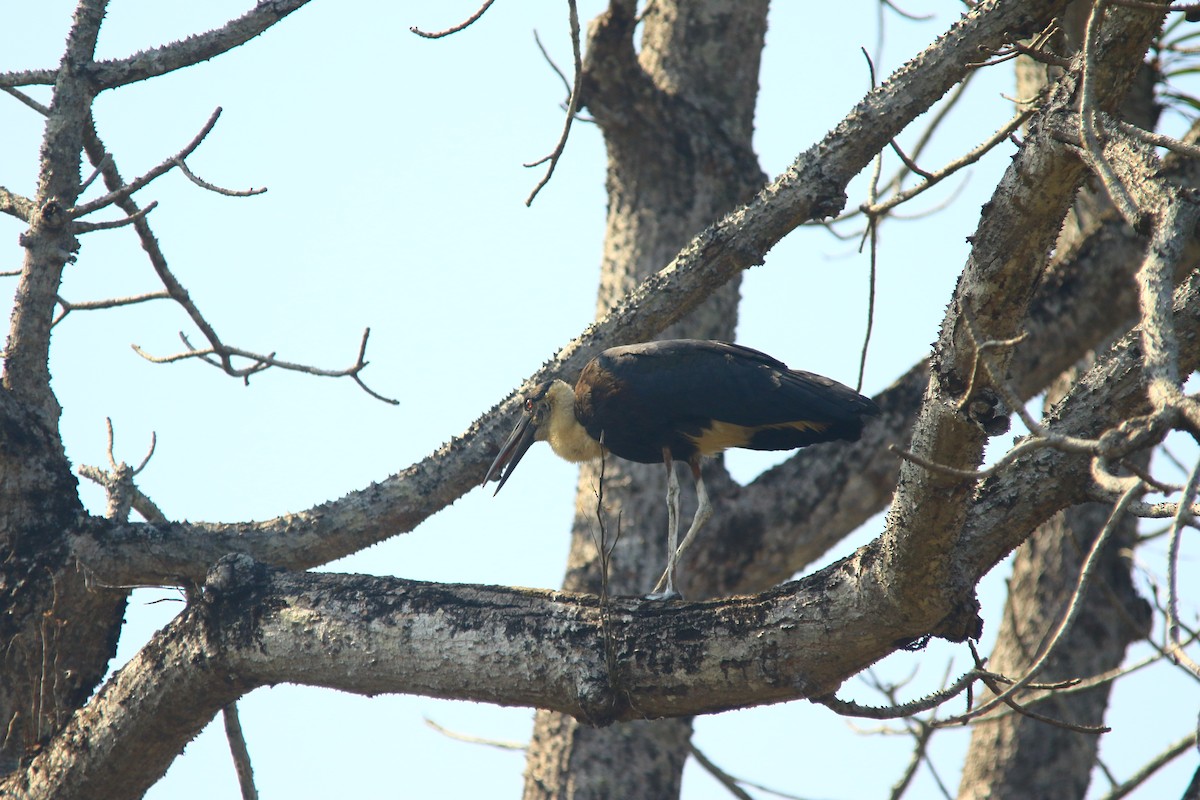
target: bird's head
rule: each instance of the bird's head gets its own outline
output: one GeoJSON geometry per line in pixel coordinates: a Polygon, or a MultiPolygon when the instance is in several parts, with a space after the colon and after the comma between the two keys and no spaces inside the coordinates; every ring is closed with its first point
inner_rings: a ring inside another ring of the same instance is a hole
{"type": "Polygon", "coordinates": [[[499,492],[525,453],[535,441],[545,441],[551,437],[553,429],[569,421],[576,425],[573,408],[574,396],[573,389],[560,379],[539,384],[524,397],[522,415],[491,465],[483,481],[484,485],[498,477],[499,483],[495,493],[499,492]]]}

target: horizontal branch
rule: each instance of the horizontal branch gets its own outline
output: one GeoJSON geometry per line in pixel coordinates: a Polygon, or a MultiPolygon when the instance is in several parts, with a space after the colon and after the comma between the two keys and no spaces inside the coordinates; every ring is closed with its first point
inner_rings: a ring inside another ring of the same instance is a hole
{"type": "MultiPolygon", "coordinates": [[[[306,4],[309,0],[260,0],[249,12],[219,28],[162,46],[138,52],[126,58],[95,62],[81,69],[90,73],[98,91],[114,88],[171,72],[209,60],[241,45],[261,34],[282,19],[306,4]]],[[[54,85],[59,75],[58,69],[38,69],[0,73],[0,88],[34,85],[54,85]]]]}
{"type": "Polygon", "coordinates": [[[56,325],[72,311],[79,311],[102,310],[139,304],[145,302],[161,299],[169,299],[170,295],[165,291],[155,291],[135,295],[77,302],[67,301],[59,295],[58,302],[62,312],[53,320],[52,327],[56,325]]]}
{"type": "Polygon", "coordinates": [[[157,200],[152,202],[130,215],[118,219],[100,222],[74,222],[71,228],[74,233],[80,234],[123,227],[137,223],[157,207],[157,200]]]}
{"type": "Polygon", "coordinates": [[[201,724],[238,696],[257,687],[285,682],[333,688],[363,695],[399,693],[555,709],[593,724],[692,715],[832,693],[843,680],[891,650],[894,633],[875,585],[859,583],[854,566],[842,564],[759,597],[690,604],[616,600],[603,609],[597,596],[481,586],[453,586],[356,575],[275,572],[242,555],[215,564],[194,602],[107,683],[24,772],[18,797],[66,799],[136,795],[160,776],[201,724]],[[130,773],[112,773],[112,764],[133,765],[130,773]]]}

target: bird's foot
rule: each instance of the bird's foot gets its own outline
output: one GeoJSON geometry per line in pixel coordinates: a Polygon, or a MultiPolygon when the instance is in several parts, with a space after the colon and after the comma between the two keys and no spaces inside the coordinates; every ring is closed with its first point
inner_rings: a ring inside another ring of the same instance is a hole
{"type": "Polygon", "coordinates": [[[682,594],[677,590],[672,588],[660,591],[657,591],[644,595],[644,600],[662,601],[679,600],[683,600],[682,594]]]}

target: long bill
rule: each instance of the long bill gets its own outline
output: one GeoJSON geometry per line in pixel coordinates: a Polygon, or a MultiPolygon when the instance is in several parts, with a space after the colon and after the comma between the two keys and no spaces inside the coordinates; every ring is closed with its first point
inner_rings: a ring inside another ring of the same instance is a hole
{"type": "Polygon", "coordinates": [[[507,439],[489,468],[481,485],[485,485],[499,474],[499,483],[493,495],[498,493],[515,469],[520,460],[535,440],[537,429],[530,416],[523,414],[507,439]]]}

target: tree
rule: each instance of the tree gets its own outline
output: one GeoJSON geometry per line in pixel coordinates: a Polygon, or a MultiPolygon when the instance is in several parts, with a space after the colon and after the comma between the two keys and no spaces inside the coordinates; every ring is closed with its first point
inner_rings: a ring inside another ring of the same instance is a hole
{"type": "MultiPolygon", "coordinates": [[[[1134,594],[1124,551],[1103,546],[1113,534],[1137,542],[1122,514],[1171,518],[1161,651],[1194,676],[1176,577],[1179,543],[1189,522],[1195,487],[1140,461],[1173,430],[1196,436],[1196,402],[1182,388],[1197,361],[1192,146],[1150,134],[1115,115],[1149,52],[1172,53],[1159,5],[982,2],[881,83],[779,177],[766,179],[752,148],[754,104],[768,11],[764,3],[612,3],[587,26],[567,114],[585,109],[605,137],[609,208],[597,320],[524,383],[573,374],[601,347],[663,335],[733,336],[739,276],[802,224],[842,214],[849,185],[942,98],[994,60],[1017,54],[1047,67],[1038,93],[1023,94],[1016,118],[971,157],[998,147],[1024,126],[1019,146],[984,208],[930,355],[877,396],[885,414],[854,447],[807,449],[740,487],[715,463],[709,480],[719,512],[687,566],[686,595],[715,601],[654,606],[638,599],[661,569],[661,472],[610,461],[581,470],[565,593],[309,571],[415,527],[477,485],[520,400],[518,390],[429,457],[343,498],[262,522],[186,523],[158,510],[112,449],[109,468],[82,472],[106,486],[106,515],[87,514],[64,446],[62,409],[50,382],[55,321],[90,306],[61,297],[64,276],[96,230],[133,228],[167,296],[194,327],[176,360],[205,360],[244,382],[268,371],[321,372],[278,356],[231,346],[171,269],[142,189],[185,166],[215,124],[215,115],[180,152],[128,180],[96,121],[105,93],[215,58],[261,34],[305,3],[267,2],[209,33],[115,60],[96,55],[107,3],[79,2],[58,68],[3,73],[0,84],[46,120],[35,188],[0,191],[0,209],[23,225],[0,403],[0,582],[4,791],[24,797],[137,796],[156,781],[199,728],[255,687],[291,682],[368,694],[403,692],[539,708],[527,769],[526,796],[676,796],[696,714],[807,698],[842,714],[905,717],[922,752],[945,702],[973,685],[985,687],[964,718],[999,731],[988,710],[1003,703],[1043,717],[1027,726],[1036,753],[1071,723],[1070,746],[1096,738],[1107,698],[1042,678],[1112,682],[1095,663],[1119,663],[1129,642],[1145,635],[1147,608],[1134,594]],[[964,646],[982,635],[977,586],[988,571],[1022,545],[993,669],[980,662],[929,698],[876,710],[845,699],[842,684],[888,654],[939,639],[964,646]],[[132,585],[179,585],[187,605],[132,661],[106,680],[132,585]],[[792,583],[787,579],[886,506],[884,531],[853,553],[792,583]],[[983,471],[984,452],[1016,413],[1031,433],[983,471]],[[1058,401],[1037,420],[1023,406],[1094,350],[1093,362],[1063,379],[1058,401]],[[1105,507],[1072,515],[1082,554],[1042,523],[1085,502],[1105,507]],[[1042,592],[1019,577],[1042,574],[1073,602],[1036,603],[1042,592]],[[1076,635],[1066,660],[1048,631],[1076,635]],[[1120,592],[1126,615],[1113,622],[1109,593],[1120,592]],[[125,215],[112,224],[94,218],[114,205],[125,215]],[[1162,504],[1141,499],[1149,487],[1168,495],[1162,504]],[[47,103],[22,87],[51,86],[47,103]]],[[[918,170],[919,142],[894,183],[870,180],[861,213],[873,244],[898,203],[946,176],[918,170]]],[[[977,734],[961,791],[1008,786],[1029,775],[1028,754],[977,734]]],[[[386,399],[367,378],[365,333],[350,368],[331,371],[386,399]]],[[[1082,792],[1097,757],[1086,746],[1069,779],[1082,792]]],[[[1020,790],[1060,796],[1063,769],[1020,790]]],[[[143,295],[93,305],[127,306],[153,299],[143,295]]]]}

